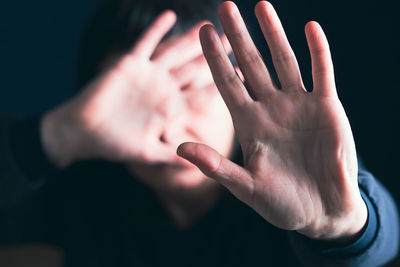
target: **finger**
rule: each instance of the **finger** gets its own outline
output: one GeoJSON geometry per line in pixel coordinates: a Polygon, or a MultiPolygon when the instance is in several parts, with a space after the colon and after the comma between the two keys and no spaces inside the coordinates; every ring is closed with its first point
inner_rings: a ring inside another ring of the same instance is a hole
{"type": "Polygon", "coordinates": [[[337,95],[335,84],[334,75],[334,70],[330,51],[328,42],[324,33],[320,25],[316,22],[310,22],[306,24],[305,31],[310,52],[312,61],[312,71],[314,87],[313,92],[322,96],[333,96],[337,95]]]}
{"type": "Polygon", "coordinates": [[[202,26],[208,22],[204,21],[197,24],[186,33],[182,36],[177,38],[174,42],[171,42],[168,46],[163,49],[164,50],[152,59],[162,64],[168,68],[178,68],[185,63],[201,55],[202,53],[201,46],[199,40],[199,31],[202,26]]]}
{"type": "Polygon", "coordinates": [[[196,86],[201,87],[206,85],[213,81],[211,73],[206,61],[205,57],[202,55],[189,62],[178,69],[171,72],[171,73],[181,87],[182,89],[191,86],[196,86]]]}
{"type": "Polygon", "coordinates": [[[186,159],[195,165],[207,176],[215,180],[223,185],[235,195],[239,199],[246,203],[250,203],[251,197],[253,190],[253,180],[249,172],[245,169],[222,156],[218,152],[206,145],[188,142],[180,145],[177,150],[178,155],[186,159]]]}
{"type": "Polygon", "coordinates": [[[214,103],[212,102],[216,99],[215,98],[220,96],[214,82],[212,82],[212,83],[204,87],[190,88],[185,92],[185,96],[187,105],[190,110],[194,111],[198,110],[199,111],[205,110],[205,109],[209,110],[210,103],[214,103]]]}
{"type": "Polygon", "coordinates": [[[169,10],[164,12],[157,17],[146,31],[132,50],[131,54],[135,54],[143,57],[150,58],[155,49],[166,33],[172,28],[175,23],[176,19],[176,14],[172,11],[169,10]]]}
{"type": "Polygon", "coordinates": [[[179,38],[179,36],[175,35],[170,36],[170,37],[163,40],[158,45],[154,51],[150,59],[153,61],[154,59],[159,57],[162,54],[170,47],[175,43],[176,43],[179,38]]]}
{"type": "MultiPolygon", "coordinates": [[[[192,62],[186,65],[178,70],[173,72],[172,74],[178,82],[180,86],[181,90],[188,91],[203,91],[203,87],[207,89],[211,87],[216,90],[211,90],[219,93],[215,86],[212,75],[206,61],[205,57],[201,56],[192,62]]],[[[235,67],[235,71],[242,82],[245,82],[244,77],[239,67],[235,67]]]]}
{"type": "Polygon", "coordinates": [[[231,113],[234,113],[239,106],[253,102],[253,101],[247,91],[237,74],[228,57],[220,40],[215,28],[211,25],[204,25],[200,31],[200,39],[204,55],[210,68],[214,81],[226,104],[231,113]]]}
{"type": "Polygon", "coordinates": [[[232,2],[228,1],[221,4],[219,11],[219,15],[224,31],[230,42],[239,66],[249,86],[254,92],[252,92],[256,99],[265,98],[276,90],[268,70],[263,61],[248,32],[245,24],[236,5],[232,2]]]}
{"type": "MultiPolygon", "coordinates": [[[[211,82],[213,82],[212,76],[205,57],[202,52],[201,55],[191,61],[186,63],[179,68],[172,71],[172,74],[178,82],[182,88],[193,87],[193,86],[198,87],[203,87],[207,85],[211,82]]],[[[220,38],[223,45],[227,54],[231,53],[232,49],[226,36],[221,34],[220,38]]]]}
{"type": "Polygon", "coordinates": [[[304,88],[298,64],[294,53],[290,45],[278,16],[271,3],[264,1],[260,1],[255,8],[255,13],[270,50],[273,62],[276,71],[283,90],[289,90],[293,89],[304,88]]]}

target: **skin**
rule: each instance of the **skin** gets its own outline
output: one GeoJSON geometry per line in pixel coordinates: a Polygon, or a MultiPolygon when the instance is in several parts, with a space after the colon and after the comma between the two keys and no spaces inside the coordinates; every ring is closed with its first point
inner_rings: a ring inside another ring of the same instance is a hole
{"type": "MultiPolygon", "coordinates": [[[[222,154],[228,157],[232,147],[234,131],[229,112],[216,87],[206,61],[203,55],[199,39],[199,28],[206,23],[202,21],[186,33],[161,41],[163,37],[175,23],[176,18],[174,12],[168,11],[159,16],[148,29],[144,35],[127,54],[119,55],[114,50],[104,59],[100,76],[83,89],[80,95],[46,114],[42,120],[42,142],[49,158],[62,169],[75,162],[90,159],[101,159],[121,163],[132,173],[134,177],[152,189],[170,215],[172,221],[179,228],[188,227],[215,205],[222,191],[222,187],[206,176],[195,166],[176,155],[177,146],[185,141],[202,142],[214,147],[222,154]]],[[[232,51],[226,38],[222,36],[227,52],[232,51]]]]}
{"type": "MultiPolygon", "coordinates": [[[[186,139],[192,129],[182,129],[195,117],[211,117],[202,115],[209,109],[211,114],[221,112],[226,115],[214,125],[227,120],[229,114],[219,95],[201,50],[198,34],[200,27],[206,22],[201,22],[184,35],[161,43],[163,37],[175,23],[176,17],[173,12],[167,11],[155,20],[144,35],[137,43],[130,52],[117,59],[113,64],[109,66],[77,96],[44,116],[42,126],[42,137],[45,148],[51,159],[60,167],[65,167],[76,161],[97,158],[126,163],[136,162],[152,164],[189,164],[176,155],[176,147],[181,143],[180,139],[186,139]],[[69,142],[60,142],[60,138],[69,142]],[[205,107],[206,102],[210,107],[205,107]],[[199,75],[195,75],[195,69],[199,75]]],[[[204,133],[194,134],[190,139],[200,141],[204,133]]],[[[196,119],[197,124],[205,124],[204,119],[196,119]]]]}
{"type": "Polygon", "coordinates": [[[315,22],[307,23],[305,30],[312,61],[312,71],[314,87],[312,92],[307,92],[304,87],[296,59],[287,39],[279,19],[273,7],[269,2],[261,1],[255,6],[255,13],[271,52],[274,65],[283,88],[277,88],[250,37],[235,3],[227,1],[220,6],[219,16],[225,32],[230,42],[242,72],[256,99],[251,98],[230,63],[213,26],[207,25],[202,27],[200,35],[203,51],[211,70],[216,84],[231,114],[236,132],[244,154],[245,167],[238,166],[205,144],[185,143],[178,148],[178,154],[192,162],[207,175],[225,186],[239,199],[250,206],[270,223],[282,229],[295,230],[311,238],[348,242],[359,236],[367,221],[367,210],[359,192],[357,180],[357,162],[355,146],[349,122],[338,98],[335,85],[332,61],[327,40],[320,26],[315,22]]]}
{"type": "Polygon", "coordinates": [[[169,10],[158,17],[131,51],[117,60],[75,98],[45,115],[42,120],[42,142],[49,159],[62,168],[78,161],[96,158],[122,163],[141,181],[153,190],[178,226],[182,228],[189,227],[216,205],[221,193],[221,184],[271,223],[283,229],[295,230],[311,238],[348,242],[358,237],[367,221],[367,210],[359,192],[357,180],[357,161],[354,142],[348,120],[336,92],[331,58],[327,41],[319,25],[313,21],[306,25],[306,34],[312,58],[314,85],[313,92],[309,93],[304,89],[297,63],[275,11],[270,3],[263,1],[256,5],[256,14],[269,46],[282,87],[278,89],[273,83],[266,67],[252,41],[236,6],[231,2],[224,2],[219,9],[219,16],[228,40],[219,37],[213,26],[201,23],[186,34],[161,42],[162,38],[175,22],[175,15],[169,10]],[[234,129],[244,152],[245,167],[238,166],[229,160],[234,129]],[[227,56],[230,50],[229,42],[233,49],[241,70],[255,97],[251,98],[227,56]],[[198,32],[201,26],[200,37],[204,58],[198,40],[198,32]],[[206,60],[211,70],[212,76],[207,68],[206,60]]]}

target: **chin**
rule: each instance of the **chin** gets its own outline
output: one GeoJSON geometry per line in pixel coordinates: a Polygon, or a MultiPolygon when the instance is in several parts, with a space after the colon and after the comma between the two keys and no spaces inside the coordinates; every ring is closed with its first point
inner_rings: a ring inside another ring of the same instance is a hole
{"type": "Polygon", "coordinates": [[[196,166],[192,165],[184,168],[178,168],[167,166],[161,173],[160,171],[159,180],[152,186],[158,186],[164,190],[168,190],[191,189],[199,187],[205,183],[212,181],[213,180],[205,176],[196,166]]]}
{"type": "Polygon", "coordinates": [[[211,179],[207,177],[196,167],[192,166],[190,167],[178,170],[173,169],[167,170],[160,175],[162,178],[164,186],[172,189],[177,188],[175,189],[182,188],[191,188],[198,187],[206,181],[211,179]]]}
{"type": "Polygon", "coordinates": [[[159,165],[150,167],[148,166],[143,166],[137,167],[133,169],[135,177],[141,182],[151,188],[166,191],[176,190],[183,189],[195,188],[207,182],[211,181],[211,179],[207,177],[195,166],[191,164],[183,166],[179,165],[161,164],[159,165]]]}

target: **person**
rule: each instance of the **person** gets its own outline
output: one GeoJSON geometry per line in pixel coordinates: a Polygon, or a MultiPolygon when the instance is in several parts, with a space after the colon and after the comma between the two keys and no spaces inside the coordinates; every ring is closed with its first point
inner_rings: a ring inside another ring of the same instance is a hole
{"type": "Polygon", "coordinates": [[[219,15],[225,35],[220,36],[205,19],[216,22],[213,16],[217,1],[186,1],[174,0],[156,6],[150,1],[106,1],[98,16],[107,29],[96,26],[90,29],[82,49],[81,78],[84,89],[73,99],[39,117],[23,120],[3,118],[1,130],[1,238],[3,243],[37,242],[53,244],[65,250],[67,266],[251,266],[272,265],[293,266],[301,263],[307,266],[376,266],[386,264],[397,254],[399,242],[397,208],[389,193],[358,160],[350,126],[336,92],[332,64],[327,41],[319,25],[314,22],[307,23],[305,30],[312,60],[314,87],[312,92],[306,91],[294,56],[277,15],[270,3],[261,0],[254,10],[269,47],[281,87],[275,84],[251,39],[235,3],[227,1],[220,5],[219,15]],[[227,54],[232,49],[239,67],[234,68],[227,54]],[[149,29],[142,30],[155,18],[149,29]]]}

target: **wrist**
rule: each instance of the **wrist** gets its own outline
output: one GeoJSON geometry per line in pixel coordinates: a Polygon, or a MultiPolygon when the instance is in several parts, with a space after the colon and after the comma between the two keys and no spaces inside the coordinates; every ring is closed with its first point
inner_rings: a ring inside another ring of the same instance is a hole
{"type": "Polygon", "coordinates": [[[76,125],[77,125],[72,118],[71,113],[65,110],[66,108],[62,106],[43,115],[40,122],[40,134],[44,152],[50,161],[57,166],[62,168],[66,167],[76,161],[79,157],[77,152],[79,145],[79,137],[76,125]]]}
{"type": "Polygon", "coordinates": [[[339,217],[331,218],[326,219],[326,222],[323,227],[319,227],[318,231],[309,227],[308,229],[298,230],[299,233],[304,235],[311,239],[322,241],[332,242],[339,243],[351,243],[358,239],[362,234],[367,226],[368,218],[368,211],[367,207],[365,203],[360,196],[358,203],[353,210],[344,215],[339,217]]]}

